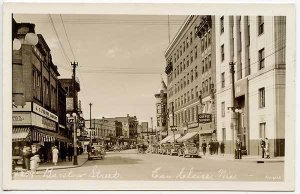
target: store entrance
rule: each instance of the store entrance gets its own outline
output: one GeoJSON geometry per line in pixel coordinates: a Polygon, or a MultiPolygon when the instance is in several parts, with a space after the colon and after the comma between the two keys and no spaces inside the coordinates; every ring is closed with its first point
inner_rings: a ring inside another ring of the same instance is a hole
{"type": "Polygon", "coordinates": [[[248,151],[247,146],[247,132],[245,122],[245,102],[245,95],[243,95],[241,96],[236,98],[236,106],[238,109],[236,113],[237,123],[237,137],[241,140],[242,144],[242,149],[245,155],[248,151]]]}

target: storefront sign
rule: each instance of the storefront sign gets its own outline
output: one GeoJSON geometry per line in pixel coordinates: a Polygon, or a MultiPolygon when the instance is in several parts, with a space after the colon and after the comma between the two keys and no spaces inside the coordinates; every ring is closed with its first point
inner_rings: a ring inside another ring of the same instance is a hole
{"type": "Polygon", "coordinates": [[[12,124],[15,125],[31,125],[31,114],[29,113],[13,113],[12,116],[12,124]]]}
{"type": "Polygon", "coordinates": [[[73,111],[74,110],[73,106],[74,108],[73,103],[73,98],[71,97],[67,97],[66,100],[66,110],[69,111],[73,111]]]}
{"type": "Polygon", "coordinates": [[[247,90],[248,86],[248,82],[247,78],[243,78],[245,79],[238,80],[235,84],[235,97],[238,97],[246,94],[248,89],[247,90]]]}
{"type": "Polygon", "coordinates": [[[36,114],[32,114],[32,125],[45,129],[52,130],[52,131],[56,131],[56,124],[55,122],[41,116],[36,114]]]}
{"type": "Polygon", "coordinates": [[[33,112],[35,112],[53,121],[58,122],[58,116],[57,116],[44,108],[34,103],[33,104],[33,112]]]}
{"type": "Polygon", "coordinates": [[[199,123],[208,123],[212,122],[212,114],[202,113],[198,115],[198,119],[199,123]]]}

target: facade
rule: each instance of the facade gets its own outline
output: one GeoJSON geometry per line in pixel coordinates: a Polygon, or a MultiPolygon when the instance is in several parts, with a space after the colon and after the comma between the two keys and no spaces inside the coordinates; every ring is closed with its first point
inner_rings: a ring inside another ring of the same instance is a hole
{"type": "Polygon", "coordinates": [[[260,138],[268,137],[270,144],[270,150],[271,156],[284,156],[285,127],[285,42],[286,30],[285,17],[273,16],[264,17],[260,16],[216,16],[216,59],[217,107],[217,118],[218,122],[217,133],[218,140],[225,142],[226,153],[233,153],[237,137],[242,141],[243,149],[247,149],[247,154],[254,155],[260,155],[261,151],[259,144],[260,138]],[[234,91],[232,85],[232,81],[229,64],[231,61],[234,65],[234,91]]]}
{"type": "Polygon", "coordinates": [[[201,144],[201,141],[216,138],[216,130],[215,85],[216,81],[215,72],[215,39],[214,16],[189,16],[186,20],[169,46],[165,53],[165,57],[167,62],[165,72],[168,78],[167,87],[167,104],[169,112],[169,121],[170,125],[168,129],[171,134],[175,133],[183,135],[189,133],[196,134],[195,141],[201,144]]]}
{"type": "MultiPolygon", "coordinates": [[[[154,95],[156,99],[156,124],[157,128],[156,129],[159,134],[159,139],[161,139],[167,136],[168,134],[168,123],[167,104],[167,87],[163,79],[161,81],[161,85],[159,89],[155,95],[154,95]]],[[[148,130],[148,125],[147,128],[148,130]]]]}
{"type": "Polygon", "coordinates": [[[13,50],[13,62],[12,66],[13,72],[12,94],[13,100],[13,135],[12,140],[14,149],[21,146],[37,144],[42,145],[47,149],[54,145],[60,146],[65,143],[69,142],[67,129],[62,115],[65,111],[63,106],[65,98],[63,94],[64,92],[60,87],[58,78],[59,74],[57,66],[53,64],[50,50],[42,35],[38,34],[38,43],[35,45],[31,45],[27,44],[24,38],[27,33],[34,33],[35,24],[25,23],[14,23],[15,37],[23,42],[19,50],[13,50]]]}

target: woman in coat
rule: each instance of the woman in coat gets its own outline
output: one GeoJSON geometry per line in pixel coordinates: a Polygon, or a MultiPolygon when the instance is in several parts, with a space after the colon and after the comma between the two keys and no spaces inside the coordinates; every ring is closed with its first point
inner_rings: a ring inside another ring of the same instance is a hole
{"type": "Polygon", "coordinates": [[[55,166],[56,165],[57,165],[58,158],[58,154],[59,152],[56,146],[55,145],[52,151],[52,160],[55,166]]]}
{"type": "Polygon", "coordinates": [[[270,146],[268,138],[265,138],[265,150],[266,158],[269,159],[270,157],[269,146],[270,146]]]}

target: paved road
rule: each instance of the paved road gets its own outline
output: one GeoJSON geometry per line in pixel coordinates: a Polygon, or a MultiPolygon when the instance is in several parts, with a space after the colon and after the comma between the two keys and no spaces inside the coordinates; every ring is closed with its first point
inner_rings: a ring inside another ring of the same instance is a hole
{"type": "Polygon", "coordinates": [[[180,181],[187,180],[208,181],[212,180],[233,181],[238,181],[242,180],[247,181],[283,181],[284,171],[284,163],[263,163],[259,164],[252,162],[225,161],[196,158],[185,158],[174,156],[170,156],[154,154],[137,154],[132,151],[128,152],[119,152],[107,153],[105,160],[94,160],[86,162],[82,167],[69,169],[53,170],[41,171],[36,175],[26,177],[19,174],[15,174],[15,179],[50,179],[70,179],[89,180],[93,179],[106,180],[156,180],[165,181],[175,180],[180,181]]]}

